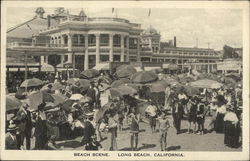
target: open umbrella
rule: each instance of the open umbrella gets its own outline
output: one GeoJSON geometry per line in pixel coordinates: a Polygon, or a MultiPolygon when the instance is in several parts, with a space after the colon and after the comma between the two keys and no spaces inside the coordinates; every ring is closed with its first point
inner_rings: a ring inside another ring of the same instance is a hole
{"type": "Polygon", "coordinates": [[[50,102],[54,102],[55,100],[52,95],[46,92],[39,91],[39,92],[34,93],[30,95],[27,97],[30,101],[30,108],[33,112],[34,111],[38,109],[38,105],[40,105],[42,103],[50,102]]]}
{"type": "Polygon", "coordinates": [[[205,79],[201,79],[203,80],[198,80],[194,82],[189,83],[190,85],[191,86],[201,88],[208,88],[215,89],[219,88],[223,86],[223,84],[213,80],[205,79]]]}
{"type": "Polygon", "coordinates": [[[130,80],[126,78],[122,78],[118,80],[115,80],[111,85],[112,88],[119,87],[119,86],[130,82],[130,80]]]}
{"type": "Polygon", "coordinates": [[[52,96],[54,99],[54,105],[56,106],[65,102],[65,101],[69,98],[64,95],[60,94],[52,94],[52,96]]]}
{"type": "Polygon", "coordinates": [[[43,85],[43,83],[40,79],[34,78],[30,79],[28,79],[23,82],[22,83],[20,86],[21,87],[27,87],[25,88],[29,87],[32,87],[39,86],[43,85]]]}
{"type": "Polygon", "coordinates": [[[112,98],[113,97],[117,97],[127,95],[133,95],[137,93],[137,90],[132,87],[124,85],[120,86],[116,88],[110,88],[109,90],[112,98]]]}
{"type": "Polygon", "coordinates": [[[184,86],[184,90],[187,95],[190,96],[196,95],[200,93],[199,88],[188,86],[184,86]]]}
{"type": "Polygon", "coordinates": [[[53,86],[52,87],[51,90],[55,91],[56,90],[64,89],[64,87],[61,83],[57,82],[55,83],[51,83],[44,85],[41,89],[41,91],[46,90],[47,90],[49,85],[53,86]]]}
{"type": "Polygon", "coordinates": [[[167,86],[165,84],[161,83],[153,83],[150,88],[151,93],[157,92],[155,93],[160,92],[164,92],[167,86]]]}
{"type": "Polygon", "coordinates": [[[132,74],[136,73],[136,70],[133,66],[129,65],[123,65],[119,67],[118,66],[116,73],[114,74],[116,74],[118,78],[127,78],[131,76],[132,74]]]}
{"type": "Polygon", "coordinates": [[[81,73],[81,77],[84,78],[90,79],[95,77],[99,76],[100,72],[98,70],[94,69],[90,69],[86,70],[82,72],[81,73]]]}
{"type": "Polygon", "coordinates": [[[76,81],[75,85],[79,86],[77,87],[88,88],[90,85],[90,81],[86,79],[78,79],[80,80],[76,81]]]}
{"type": "Polygon", "coordinates": [[[138,72],[132,75],[131,78],[131,82],[136,83],[150,83],[156,81],[158,79],[158,75],[153,72],[147,71],[140,71],[142,72],[138,72]]]}
{"type": "Polygon", "coordinates": [[[7,94],[6,99],[6,112],[10,112],[10,111],[19,109],[19,108],[21,105],[22,104],[20,100],[19,100],[13,96],[8,96],[7,94]]]}
{"type": "Polygon", "coordinates": [[[74,94],[69,98],[72,100],[79,100],[83,97],[85,97],[83,95],[79,94],[74,94]]]}
{"type": "Polygon", "coordinates": [[[104,106],[100,108],[96,114],[96,117],[95,118],[97,122],[102,118],[103,118],[106,111],[110,109],[111,102],[108,102],[108,103],[104,105],[104,106]]]}

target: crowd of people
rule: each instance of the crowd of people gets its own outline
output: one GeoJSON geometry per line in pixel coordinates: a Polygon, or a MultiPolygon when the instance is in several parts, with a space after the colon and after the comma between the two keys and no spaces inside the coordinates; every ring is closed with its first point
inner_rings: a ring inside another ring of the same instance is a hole
{"type": "MultiPolygon", "coordinates": [[[[204,88],[197,94],[191,96],[186,94],[184,88],[179,89],[175,84],[169,84],[165,90],[165,100],[164,104],[159,104],[151,98],[146,98],[142,95],[146,92],[144,87],[138,88],[139,97],[134,95],[132,96],[128,95],[113,97],[107,94],[108,89],[100,91],[102,84],[100,80],[91,80],[90,86],[86,89],[77,88],[77,85],[68,83],[65,81],[56,80],[56,82],[63,85],[63,89],[56,90],[52,90],[52,84],[43,89],[46,93],[62,95],[68,99],[75,94],[80,94],[90,100],[83,102],[79,99],[72,102],[67,109],[63,103],[55,107],[47,102],[43,102],[37,106],[36,110],[30,110],[30,101],[27,96],[41,91],[41,87],[33,87],[27,92],[22,100],[22,104],[19,109],[6,116],[6,130],[5,149],[20,149],[31,150],[31,138],[34,137],[35,143],[34,150],[41,150],[45,149],[54,150],[64,149],[55,143],[57,139],[71,139],[81,136],[82,140],[78,146],[82,146],[86,150],[103,150],[101,143],[104,140],[103,133],[108,134],[110,142],[108,150],[118,150],[116,138],[119,132],[126,130],[125,126],[129,127],[131,150],[138,150],[140,127],[142,121],[148,123],[153,134],[159,132],[160,138],[159,143],[162,151],[167,150],[167,134],[171,124],[171,116],[172,114],[173,124],[176,130],[176,134],[180,135],[184,130],[181,125],[181,120],[186,119],[189,124],[187,131],[188,134],[198,134],[203,135],[214,131],[217,133],[224,133],[224,144],[235,149],[240,146],[242,139],[242,88],[239,84],[234,87],[226,88],[224,86],[218,89],[208,89],[204,88]],[[144,112],[138,111],[138,100],[144,102],[145,108],[144,112]],[[206,128],[204,122],[209,121],[208,125],[206,128]]],[[[51,83],[51,80],[47,81],[47,83],[51,83]]]]}

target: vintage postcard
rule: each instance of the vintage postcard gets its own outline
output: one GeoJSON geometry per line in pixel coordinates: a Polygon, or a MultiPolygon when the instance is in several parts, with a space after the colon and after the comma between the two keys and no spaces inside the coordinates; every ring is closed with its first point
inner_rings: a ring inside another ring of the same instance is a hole
{"type": "Polygon", "coordinates": [[[1,160],[8,160],[249,160],[249,2],[219,1],[214,2],[208,1],[91,1],[3,1],[1,7],[1,146],[1,160]]]}

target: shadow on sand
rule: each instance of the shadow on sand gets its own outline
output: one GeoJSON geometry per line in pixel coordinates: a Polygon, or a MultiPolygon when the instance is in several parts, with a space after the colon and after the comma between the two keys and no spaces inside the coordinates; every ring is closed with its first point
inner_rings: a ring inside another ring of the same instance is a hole
{"type": "Polygon", "coordinates": [[[76,148],[81,146],[80,143],[80,142],[73,140],[69,140],[71,141],[67,141],[60,143],[56,144],[59,146],[69,147],[72,148],[76,148]]]}
{"type": "Polygon", "coordinates": [[[170,147],[169,147],[165,150],[169,151],[173,151],[176,150],[181,149],[181,146],[172,146],[170,147]]]}

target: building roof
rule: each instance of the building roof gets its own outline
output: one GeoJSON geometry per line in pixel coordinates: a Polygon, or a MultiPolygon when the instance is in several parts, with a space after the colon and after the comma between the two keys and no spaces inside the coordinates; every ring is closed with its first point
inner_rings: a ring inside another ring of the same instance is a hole
{"type": "Polygon", "coordinates": [[[143,31],[142,34],[143,35],[159,35],[159,34],[156,29],[151,26],[150,27],[143,31]]]}
{"type": "MultiPolygon", "coordinates": [[[[31,37],[39,32],[39,30],[47,28],[48,22],[47,18],[43,18],[41,15],[42,12],[41,8],[39,8],[39,9],[41,12],[38,12],[38,14],[36,9],[36,14],[33,18],[22,23],[7,30],[7,37],[27,38],[31,38],[31,37]]],[[[57,25],[57,22],[53,19],[51,19],[51,26],[53,26],[57,25]]]]}

